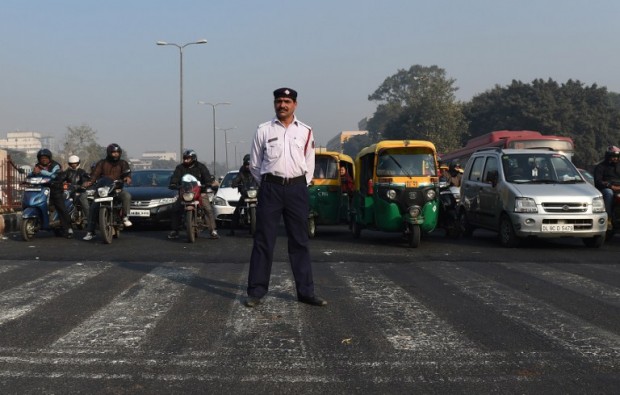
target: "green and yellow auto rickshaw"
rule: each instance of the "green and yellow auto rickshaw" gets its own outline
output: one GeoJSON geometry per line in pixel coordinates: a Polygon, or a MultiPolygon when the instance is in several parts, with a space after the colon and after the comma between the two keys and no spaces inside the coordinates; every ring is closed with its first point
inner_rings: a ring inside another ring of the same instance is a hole
{"type": "Polygon", "coordinates": [[[308,231],[311,238],[316,236],[316,225],[332,225],[350,222],[350,202],[354,184],[354,169],[353,160],[349,155],[317,148],[315,152],[315,167],[313,180],[308,189],[310,208],[308,224],[308,231]]]}
{"type": "Polygon", "coordinates": [[[361,150],[355,160],[355,191],[353,195],[352,212],[353,219],[352,230],[355,238],[359,238],[363,228],[388,232],[403,232],[411,247],[418,247],[422,233],[428,233],[434,230],[438,223],[439,209],[437,154],[433,143],[421,140],[390,140],[377,143],[361,150]]]}

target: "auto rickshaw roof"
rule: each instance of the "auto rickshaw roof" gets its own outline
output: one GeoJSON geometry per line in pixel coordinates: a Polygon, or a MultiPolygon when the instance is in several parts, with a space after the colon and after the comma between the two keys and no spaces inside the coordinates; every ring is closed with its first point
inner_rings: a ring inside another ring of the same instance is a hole
{"type": "Polygon", "coordinates": [[[353,163],[354,162],[352,158],[348,155],[334,151],[328,151],[323,148],[315,148],[315,156],[321,155],[326,156],[331,156],[340,161],[344,161],[346,162],[353,163]]]}
{"type": "Polygon", "coordinates": [[[384,140],[364,148],[357,154],[356,159],[364,155],[371,153],[376,153],[386,149],[394,148],[409,147],[422,147],[432,149],[435,153],[436,149],[432,142],[424,140],[384,140]]]}

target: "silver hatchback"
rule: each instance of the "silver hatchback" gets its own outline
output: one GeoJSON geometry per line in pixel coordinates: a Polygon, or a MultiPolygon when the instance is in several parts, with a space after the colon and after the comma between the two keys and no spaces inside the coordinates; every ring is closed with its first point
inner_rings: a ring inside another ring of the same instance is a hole
{"type": "Polygon", "coordinates": [[[584,180],[577,168],[562,154],[555,151],[536,149],[482,149],[473,154],[466,165],[461,187],[461,197],[459,209],[459,216],[464,234],[470,236],[475,228],[483,228],[498,232],[501,244],[507,247],[517,247],[522,238],[533,236],[546,238],[569,237],[580,237],[587,247],[599,247],[604,243],[605,237],[607,217],[601,193],[590,184],[584,180]]]}

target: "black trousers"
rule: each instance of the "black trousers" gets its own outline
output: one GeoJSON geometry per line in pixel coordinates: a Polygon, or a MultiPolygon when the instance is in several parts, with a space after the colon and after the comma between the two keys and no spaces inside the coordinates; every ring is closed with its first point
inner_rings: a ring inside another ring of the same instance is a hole
{"type": "Polygon", "coordinates": [[[52,190],[50,193],[50,202],[55,208],[58,213],[61,225],[66,233],[71,227],[71,219],[68,211],[65,205],[65,199],[62,190],[58,191],[52,190]]]}
{"type": "Polygon", "coordinates": [[[292,185],[281,185],[263,181],[258,197],[256,230],[250,262],[247,293],[251,297],[262,298],[268,291],[274,250],[280,217],[284,219],[288,241],[288,255],[295,281],[297,296],[308,297],[314,296],[314,285],[310,258],[308,228],[309,201],[306,183],[300,183],[292,185]]]}

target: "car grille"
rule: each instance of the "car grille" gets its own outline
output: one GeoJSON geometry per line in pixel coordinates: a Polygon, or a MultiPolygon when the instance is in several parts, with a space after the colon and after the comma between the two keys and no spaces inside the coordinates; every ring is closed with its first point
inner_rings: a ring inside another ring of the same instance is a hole
{"type": "Polygon", "coordinates": [[[131,203],[131,207],[134,208],[149,208],[156,207],[157,205],[157,201],[147,200],[143,201],[132,201],[131,203]]]}
{"type": "Polygon", "coordinates": [[[554,224],[552,225],[561,224],[565,225],[572,224],[575,230],[585,230],[592,229],[593,225],[593,219],[543,219],[542,223],[545,224],[554,224]]]}
{"type": "Polygon", "coordinates": [[[552,213],[578,213],[587,212],[588,207],[587,203],[557,203],[543,203],[542,205],[545,212],[552,213]]]}

